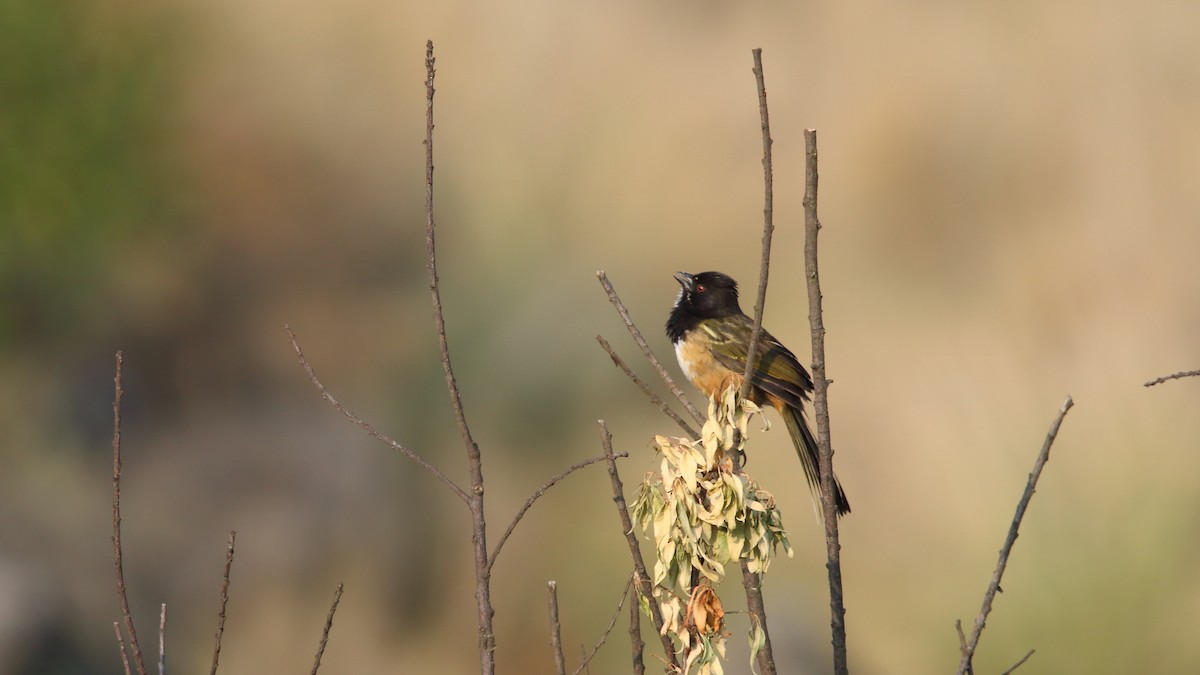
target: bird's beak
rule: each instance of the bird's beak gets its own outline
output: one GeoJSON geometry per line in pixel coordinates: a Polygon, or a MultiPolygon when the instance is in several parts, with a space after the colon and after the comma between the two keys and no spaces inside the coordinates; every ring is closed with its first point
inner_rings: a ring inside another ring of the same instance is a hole
{"type": "Polygon", "coordinates": [[[680,271],[675,273],[674,277],[680,284],[685,291],[690,292],[694,290],[695,282],[695,275],[680,271]]]}

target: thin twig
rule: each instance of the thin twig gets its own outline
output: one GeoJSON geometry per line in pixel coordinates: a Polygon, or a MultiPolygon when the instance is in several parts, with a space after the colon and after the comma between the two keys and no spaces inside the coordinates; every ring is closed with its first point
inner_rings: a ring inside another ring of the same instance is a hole
{"type": "Polygon", "coordinates": [[[165,662],[165,633],[167,617],[167,604],[162,602],[160,610],[159,635],[159,648],[158,669],[159,675],[165,675],[166,671],[165,662]]]}
{"type": "Polygon", "coordinates": [[[226,610],[230,580],[230,572],[234,557],[236,531],[231,530],[228,537],[226,558],[220,592],[218,623],[215,634],[210,675],[216,675],[218,666],[226,617],[226,610]]]}
{"type": "Polygon", "coordinates": [[[113,529],[112,538],[115,576],[118,597],[125,629],[129,637],[129,644],[134,655],[133,663],[139,675],[146,675],[143,659],[128,601],[123,571],[123,555],[121,538],[120,491],[121,469],[121,403],[123,396],[122,380],[123,366],[123,352],[117,351],[114,382],[115,388],[113,407],[113,484],[112,507],[113,529]]]}
{"type": "Polygon", "coordinates": [[[1030,651],[1011,667],[1002,673],[1000,675],[1008,675],[1014,671],[1022,665],[1035,653],[1035,649],[1031,649],[1030,651]]]}
{"type": "Polygon", "coordinates": [[[962,624],[961,620],[957,619],[955,621],[955,627],[959,641],[960,651],[960,655],[966,655],[966,637],[962,628],[962,624]]]}
{"type": "Polygon", "coordinates": [[[326,648],[332,625],[335,613],[343,593],[343,583],[339,583],[336,588],[333,601],[328,612],[315,658],[313,667],[311,671],[311,675],[317,675],[323,654],[326,648]]]}
{"type": "Polygon", "coordinates": [[[427,268],[430,295],[439,347],[448,392],[456,420],[466,451],[471,479],[470,495],[467,501],[472,517],[472,540],[475,560],[477,620],[482,675],[493,675],[495,668],[495,637],[492,626],[493,609],[490,598],[490,580],[484,504],[484,483],[480,450],[471,433],[465,414],[456,378],[452,368],[439,287],[435,239],[433,135],[434,125],[435,63],[433,42],[429,39],[426,46],[426,133],[425,140],[426,178],[426,228],[427,268]]]}
{"type": "Polygon", "coordinates": [[[555,662],[555,672],[559,675],[565,675],[566,670],[564,653],[562,648],[557,595],[557,582],[552,580],[547,583],[548,603],[551,637],[550,643],[555,662]]]}
{"type": "Polygon", "coordinates": [[[127,652],[121,630],[121,626],[119,621],[115,621],[113,624],[120,652],[124,675],[131,675],[130,665],[127,652]]]}
{"type": "Polygon", "coordinates": [[[972,660],[991,609],[993,600],[997,592],[1011,552],[1019,533],[1020,526],[1043,469],[1049,457],[1050,450],[1065,417],[1074,404],[1068,395],[1051,425],[1028,480],[1012,521],[1003,546],[1000,552],[998,562],[985,594],[982,606],[959,664],[958,675],[964,675],[972,669],[972,660]]]}
{"type": "Polygon", "coordinates": [[[759,337],[762,327],[768,281],[772,240],[774,228],[773,221],[773,195],[772,140],[770,134],[769,117],[760,47],[752,50],[759,107],[763,147],[764,197],[764,217],[760,271],[756,303],[754,309],[754,319],[746,359],[746,367],[740,394],[743,401],[748,397],[754,380],[752,375],[756,367],[759,350],[759,337]]]}
{"type": "Polygon", "coordinates": [[[323,399],[327,401],[339,412],[370,435],[397,450],[438,479],[465,502],[470,501],[467,493],[436,467],[430,464],[418,454],[379,431],[369,423],[360,418],[338,401],[318,378],[303,352],[295,334],[289,326],[285,324],[284,328],[301,365],[311,381],[319,391],[323,399]]]}
{"type": "Polygon", "coordinates": [[[705,418],[694,406],[670,376],[659,360],[655,357],[648,344],[643,337],[604,271],[597,271],[597,276],[609,299],[616,309],[623,320],[633,339],[656,371],[664,381],[669,389],[698,423],[703,424],[705,418]]]}
{"type": "Polygon", "coordinates": [[[756,661],[761,675],[769,675],[777,672],[773,656],[773,652],[761,588],[762,574],[751,571],[747,560],[743,558],[739,561],[747,598],[747,610],[752,616],[752,621],[756,622],[763,636],[763,643],[756,656],[756,661]]]}
{"type": "Polygon", "coordinates": [[[652,593],[651,577],[648,575],[631,519],[628,512],[622,485],[616,465],[616,457],[613,452],[611,435],[604,420],[598,420],[601,434],[601,440],[608,462],[610,478],[613,490],[613,497],[634,565],[635,584],[640,596],[646,600],[651,612],[651,617],[664,649],[666,662],[678,672],[679,666],[672,639],[663,633],[664,620],[659,606],[652,593]]]}
{"type": "Polygon", "coordinates": [[[821,227],[818,217],[817,204],[818,173],[816,129],[806,129],[804,133],[806,145],[806,177],[803,203],[805,215],[805,263],[809,304],[810,329],[812,338],[812,377],[814,384],[813,403],[817,434],[821,497],[827,552],[827,568],[830,590],[831,628],[835,674],[844,675],[848,672],[844,597],[840,558],[840,547],[837,510],[834,499],[835,487],[828,401],[828,380],[826,374],[822,294],[820,289],[818,259],[818,233],[821,227]]]}
{"type": "Polygon", "coordinates": [[[640,619],[641,615],[640,604],[636,597],[638,590],[632,587],[632,580],[636,579],[636,571],[631,577],[631,586],[627,591],[635,595],[630,604],[630,619],[629,630],[631,645],[631,652],[632,668],[634,675],[644,675],[645,669],[643,654],[645,645],[641,635],[640,619]]]}
{"type": "Polygon", "coordinates": [[[623,360],[615,352],[609,343],[601,335],[596,335],[596,340],[609,356],[615,365],[624,372],[655,405],[665,414],[673,420],[692,438],[698,438],[697,432],[681,417],[676,413],[659,397],[655,394],[645,382],[641,380],[623,360]]]}
{"type": "Polygon", "coordinates": [[[1200,370],[1193,370],[1191,371],[1183,371],[1156,378],[1143,384],[1144,387],[1150,387],[1170,380],[1179,379],[1190,377],[1200,376],[1200,370]]]}
{"type": "MultiPolygon", "coordinates": [[[[535,501],[541,497],[552,487],[575,471],[596,463],[605,461],[606,457],[602,455],[579,462],[556,475],[536,490],[526,501],[515,515],[512,521],[500,538],[488,561],[487,571],[489,575],[499,552],[515,528],[535,501]]],[[[624,452],[617,455],[619,457],[627,457],[628,453],[624,452]]]]}
{"type": "Polygon", "coordinates": [[[589,664],[604,644],[616,624],[633,583],[633,575],[631,574],[623,590],[618,604],[607,627],[590,653],[585,656],[579,666],[572,673],[572,675],[578,675],[588,668],[589,664]]]}
{"type": "MultiPolygon", "coordinates": [[[[759,108],[763,147],[764,199],[764,217],[760,271],[752,329],[747,350],[746,363],[740,394],[742,401],[748,398],[755,379],[754,375],[760,350],[759,339],[762,327],[768,281],[773,231],[773,181],[772,140],[770,134],[769,118],[764,76],[761,56],[762,50],[756,47],[752,51],[759,108]]],[[[766,640],[756,656],[758,667],[764,675],[775,675],[776,669],[767,624],[767,620],[759,575],[750,571],[747,561],[742,559],[743,585],[746,593],[748,610],[755,616],[766,640]]]]}

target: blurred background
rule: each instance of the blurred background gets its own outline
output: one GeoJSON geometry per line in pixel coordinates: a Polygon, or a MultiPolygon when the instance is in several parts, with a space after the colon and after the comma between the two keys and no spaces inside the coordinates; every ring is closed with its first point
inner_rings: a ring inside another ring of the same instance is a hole
{"type": "MultiPolygon", "coordinates": [[[[751,308],[762,217],[761,142],[750,49],[763,47],[775,152],[776,235],[766,325],[808,362],[809,343],[802,257],[803,128],[820,130],[822,276],[837,469],[855,509],[842,528],[851,669],[868,674],[949,672],[957,662],[956,618],[970,626],[1045,430],[1068,393],[1075,399],[1026,520],[976,661],[979,672],[1000,672],[1036,648],[1021,673],[1197,672],[1200,607],[1200,381],[1141,387],[1146,379],[1200,366],[1200,46],[1196,3],[705,2],[429,3],[192,0],[6,1],[0,15],[0,509],[0,674],[118,673],[110,528],[113,353],[125,350],[123,529],[126,579],[144,649],[151,652],[160,602],[168,603],[168,664],[192,672],[209,663],[227,531],[238,530],[221,673],[306,672],[337,581],[346,583],[322,673],[477,673],[468,515],[456,498],[398,453],[372,440],[323,402],[298,365],[282,327],[290,323],[320,377],[346,405],[465,484],[467,475],[438,360],[424,266],[424,43],[435,41],[438,70],[436,164],[439,261],[449,338],[469,420],[484,453],[493,543],[527,495],[561,469],[600,452],[595,419],[611,424],[629,491],[654,464],[648,438],[678,429],[638,395],[593,341],[598,332],[653,381],[594,278],[604,268],[656,350],[675,368],[661,325],[677,291],[673,271],[720,269],[743,281],[751,308]]],[[[493,585],[500,673],[550,673],[544,582],[557,579],[569,665],[606,627],[630,569],[603,468],[567,478],[532,509],[497,560],[493,585]]],[[[765,585],[780,672],[827,672],[830,655],[822,536],[787,435],[780,424],[753,439],[749,469],[782,504],[797,556],[775,563],[765,585]]],[[[625,673],[629,655],[623,618],[590,672],[625,673]]],[[[744,616],[733,617],[727,673],[748,673],[744,616]]],[[[745,606],[739,583],[721,588],[730,610],[745,606]]]]}

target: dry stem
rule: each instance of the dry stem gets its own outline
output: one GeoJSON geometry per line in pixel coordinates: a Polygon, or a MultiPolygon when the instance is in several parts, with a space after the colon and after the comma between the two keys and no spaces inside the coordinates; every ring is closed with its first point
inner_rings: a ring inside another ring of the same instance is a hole
{"type": "Polygon", "coordinates": [[[830,590],[831,628],[835,674],[843,675],[848,672],[844,598],[840,560],[840,547],[837,512],[834,497],[835,490],[828,402],[828,386],[830,381],[826,376],[822,296],[820,288],[818,262],[818,233],[821,227],[818,217],[817,206],[818,173],[817,166],[817,138],[815,129],[806,129],[804,133],[806,145],[806,175],[804,200],[805,222],[805,264],[808,291],[810,328],[812,337],[812,376],[814,384],[813,404],[817,435],[822,508],[827,550],[827,568],[830,590]]]}
{"type": "Polygon", "coordinates": [[[597,334],[596,339],[617,367],[638,386],[641,391],[665,414],[673,420],[693,439],[698,438],[698,433],[681,417],[677,414],[659,397],[655,394],[645,382],[641,380],[623,360],[615,352],[609,343],[601,336],[597,334]]]}
{"type": "Polygon", "coordinates": [[[429,288],[440,353],[448,391],[456,420],[466,451],[471,479],[471,489],[467,500],[472,519],[472,539],[475,561],[477,618],[482,675],[493,675],[495,668],[495,638],[492,623],[494,613],[490,597],[490,578],[484,505],[484,483],[480,450],[473,438],[466,419],[456,379],[452,368],[439,289],[435,237],[433,174],[434,84],[436,71],[433,44],[431,40],[426,44],[426,100],[427,106],[425,148],[426,162],[426,218],[427,269],[429,280],[429,288]]]}
{"type": "Polygon", "coordinates": [[[622,485],[616,465],[616,457],[613,452],[611,435],[604,420],[598,420],[601,433],[601,440],[608,462],[610,478],[613,490],[613,497],[634,565],[635,584],[640,595],[645,598],[650,609],[653,623],[662,643],[668,664],[678,670],[679,665],[672,640],[663,633],[664,620],[658,603],[653,596],[651,578],[647,571],[627,508],[622,485]]]}
{"type": "Polygon", "coordinates": [[[318,378],[304,354],[295,334],[289,326],[285,324],[284,328],[301,365],[311,381],[320,393],[322,398],[328,402],[354,424],[364,430],[370,435],[397,450],[438,479],[465,502],[470,501],[467,493],[436,467],[430,464],[418,454],[379,431],[369,423],[360,418],[338,401],[318,378]]]}
{"type": "Polygon", "coordinates": [[[119,350],[116,354],[115,387],[113,408],[114,428],[112,443],[113,451],[113,491],[112,502],[114,567],[118,597],[125,628],[129,636],[129,643],[134,657],[133,662],[139,675],[146,675],[143,659],[128,601],[123,571],[123,556],[121,538],[120,492],[121,468],[121,403],[123,396],[122,380],[123,366],[123,353],[119,350]]]}
{"type": "Polygon", "coordinates": [[[1049,457],[1050,450],[1065,417],[1074,404],[1071,397],[1067,396],[1049,430],[1029,477],[1022,496],[1019,501],[1004,544],[1000,552],[998,562],[985,594],[982,606],[970,636],[962,650],[962,655],[957,674],[964,675],[972,671],[972,660],[1001,581],[1008,559],[1019,533],[1020,526],[1043,469],[1049,457]]]}
{"type": "MultiPolygon", "coordinates": [[[[504,544],[512,533],[515,528],[535,501],[545,494],[549,489],[572,473],[587,466],[607,460],[606,456],[599,456],[582,461],[570,467],[552,478],[535,491],[518,511],[510,524],[499,540],[489,559],[487,569],[489,575],[497,557],[504,544]]],[[[617,457],[627,457],[628,453],[618,453],[617,457]]]]}
{"type": "Polygon", "coordinates": [[[218,624],[215,634],[210,675],[216,675],[222,643],[226,614],[226,610],[230,580],[230,572],[234,557],[236,531],[230,530],[227,545],[227,552],[220,594],[218,617],[218,624]]]}
{"type": "Polygon", "coordinates": [[[328,612],[315,658],[313,667],[311,671],[311,675],[317,675],[323,654],[326,648],[334,617],[336,611],[343,593],[344,585],[339,582],[336,588],[333,601],[328,612]]]}
{"type": "Polygon", "coordinates": [[[597,276],[609,299],[616,309],[624,322],[633,339],[672,393],[699,424],[704,424],[705,418],[694,406],[670,376],[665,368],[653,353],[637,327],[604,271],[597,271],[597,276]]]}

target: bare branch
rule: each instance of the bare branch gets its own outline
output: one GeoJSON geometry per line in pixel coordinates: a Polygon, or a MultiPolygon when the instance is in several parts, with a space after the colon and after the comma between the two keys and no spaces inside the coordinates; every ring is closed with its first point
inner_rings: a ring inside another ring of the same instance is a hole
{"type": "Polygon", "coordinates": [[[475,561],[477,620],[482,675],[493,675],[495,668],[495,637],[492,626],[493,609],[490,599],[490,579],[484,505],[484,483],[480,450],[473,438],[466,419],[457,382],[452,368],[439,289],[435,240],[433,134],[434,127],[435,63],[433,42],[429,39],[426,46],[426,135],[425,140],[426,178],[426,225],[427,269],[430,295],[441,357],[447,388],[461,436],[466,450],[471,480],[471,489],[467,501],[472,517],[472,540],[475,561]]]}
{"type": "Polygon", "coordinates": [[[1050,428],[1018,504],[1004,544],[1000,552],[998,562],[985,594],[981,609],[965,648],[957,671],[958,675],[964,675],[972,670],[972,660],[991,609],[993,600],[997,592],[1011,552],[1019,533],[1019,529],[1029,503],[1032,497],[1044,466],[1048,460],[1051,447],[1066,415],[1074,404],[1071,397],[1067,396],[1050,428]]]}
{"type": "Polygon", "coordinates": [[[960,652],[961,656],[966,654],[966,637],[963,631],[961,620],[956,619],[955,626],[959,641],[960,652]]]}
{"type": "Polygon", "coordinates": [[[819,280],[818,255],[818,233],[821,227],[818,217],[817,206],[818,173],[817,166],[817,137],[815,129],[806,129],[804,133],[806,144],[806,177],[803,203],[805,214],[805,265],[808,291],[810,328],[812,337],[812,376],[814,384],[813,403],[817,434],[821,497],[827,552],[827,568],[830,590],[831,627],[835,674],[843,675],[848,672],[844,599],[840,558],[840,547],[837,511],[834,498],[835,488],[828,402],[828,386],[830,382],[826,376],[822,295],[819,280]]]}
{"type": "Polygon", "coordinates": [[[226,617],[226,609],[230,579],[230,572],[234,557],[236,531],[231,530],[228,537],[226,558],[220,594],[218,617],[218,624],[215,634],[210,675],[216,675],[218,666],[226,617]]]}
{"type": "Polygon", "coordinates": [[[601,336],[597,334],[596,339],[609,356],[615,365],[624,372],[655,405],[665,414],[673,420],[693,439],[698,438],[697,432],[682,418],[677,414],[659,397],[655,394],[645,382],[641,380],[615,352],[609,343],[601,336]]]}
{"type": "Polygon", "coordinates": [[[120,652],[124,675],[131,675],[130,665],[123,637],[121,631],[120,622],[118,621],[113,623],[114,629],[120,652]]]}
{"type": "Polygon", "coordinates": [[[165,662],[165,633],[167,617],[167,608],[166,603],[162,603],[160,610],[159,635],[159,648],[158,669],[159,675],[165,675],[166,671],[165,662]]]}
{"type": "Polygon", "coordinates": [[[616,457],[613,453],[611,435],[604,420],[598,420],[601,433],[601,440],[608,462],[610,478],[613,490],[613,497],[634,565],[635,585],[641,597],[645,598],[650,609],[652,619],[663,646],[666,659],[669,665],[678,671],[679,665],[672,641],[663,631],[664,620],[659,606],[653,596],[650,577],[647,571],[627,508],[622,485],[616,465],[616,457]]]}
{"type": "Polygon", "coordinates": [[[761,586],[762,576],[750,570],[747,559],[741,559],[740,563],[747,600],[747,610],[752,616],[752,621],[756,622],[762,632],[764,641],[755,658],[761,675],[772,675],[777,672],[774,660],[761,586]]]}
{"type": "Polygon", "coordinates": [[[354,424],[364,430],[370,435],[397,450],[438,479],[465,502],[470,501],[467,493],[442,472],[419,455],[384,434],[343,406],[329,391],[318,378],[303,352],[295,334],[289,326],[285,324],[284,328],[301,365],[314,385],[319,391],[322,397],[354,424]]]}
{"type": "Polygon", "coordinates": [[[597,276],[609,299],[620,315],[635,342],[666,384],[669,389],[698,423],[703,424],[705,417],[700,413],[676,384],[658,359],[656,358],[619,297],[604,271],[597,271],[597,276]]]}
{"type": "Polygon", "coordinates": [[[632,587],[633,579],[633,575],[631,574],[623,590],[618,604],[607,627],[590,653],[585,656],[580,664],[572,673],[572,675],[578,675],[588,668],[590,662],[595,656],[606,641],[608,636],[614,628],[619,617],[625,601],[632,587]]]}
{"type": "MultiPolygon", "coordinates": [[[[631,643],[631,652],[632,668],[634,675],[644,675],[645,669],[643,654],[645,645],[641,635],[640,619],[641,615],[639,604],[635,597],[630,603],[630,618],[629,631],[631,643]]],[[[635,588],[628,589],[634,594],[640,592],[635,588]]],[[[636,572],[631,577],[631,582],[636,579],[636,572]]]]}
{"type": "MultiPolygon", "coordinates": [[[[772,140],[770,134],[769,117],[760,47],[752,50],[759,107],[763,147],[764,197],[764,217],[760,271],[753,322],[746,358],[746,366],[740,393],[742,401],[748,399],[754,381],[753,374],[757,364],[760,349],[759,340],[762,327],[768,281],[772,240],[774,228],[773,219],[773,181],[772,140]]],[[[767,624],[767,620],[759,575],[751,572],[746,561],[742,560],[743,585],[747,596],[748,609],[758,623],[766,640],[756,656],[756,662],[764,675],[775,675],[776,669],[767,624]]]]}
{"type": "Polygon", "coordinates": [[[757,358],[759,354],[759,337],[762,327],[769,272],[771,247],[774,228],[773,221],[773,193],[772,140],[770,134],[769,117],[760,47],[752,50],[759,106],[763,146],[764,196],[764,220],[757,300],[754,309],[754,320],[746,357],[746,367],[740,394],[743,401],[748,397],[753,383],[752,374],[757,365],[757,358]]]}
{"type": "Polygon", "coordinates": [[[1000,675],[1008,675],[1014,671],[1026,662],[1036,651],[1032,649],[1030,651],[1011,667],[1002,673],[1000,675]]]}
{"type": "Polygon", "coordinates": [[[566,670],[565,661],[561,640],[558,603],[556,590],[557,586],[556,581],[551,580],[547,584],[549,617],[551,633],[551,647],[555,662],[555,672],[559,675],[565,675],[566,670]]]}
{"type": "Polygon", "coordinates": [[[1170,380],[1179,379],[1190,377],[1200,376],[1200,370],[1194,370],[1190,371],[1183,371],[1168,375],[1156,378],[1143,384],[1144,387],[1150,387],[1170,380]]]}
{"type": "Polygon", "coordinates": [[[146,675],[143,659],[128,601],[123,571],[123,555],[121,538],[120,491],[121,469],[121,403],[123,396],[122,380],[123,364],[123,353],[119,350],[116,354],[116,362],[114,382],[115,388],[113,407],[114,428],[112,441],[113,453],[113,484],[112,507],[113,531],[112,538],[115,576],[118,597],[125,629],[129,636],[129,642],[134,658],[133,662],[139,675],[146,675]]]}
{"type": "Polygon", "coordinates": [[[343,593],[343,584],[339,583],[336,588],[333,600],[327,615],[319,645],[315,658],[313,667],[311,671],[311,675],[317,675],[323,654],[326,648],[332,625],[334,616],[343,593]]]}
{"type": "MultiPolygon", "coordinates": [[[[535,501],[545,494],[554,485],[576,471],[592,464],[605,461],[606,456],[598,456],[580,462],[559,473],[544,484],[533,493],[515,515],[512,521],[500,538],[488,562],[487,569],[489,576],[499,552],[515,528],[535,501]]],[[[617,457],[627,457],[629,453],[619,453],[617,457]]]]}

